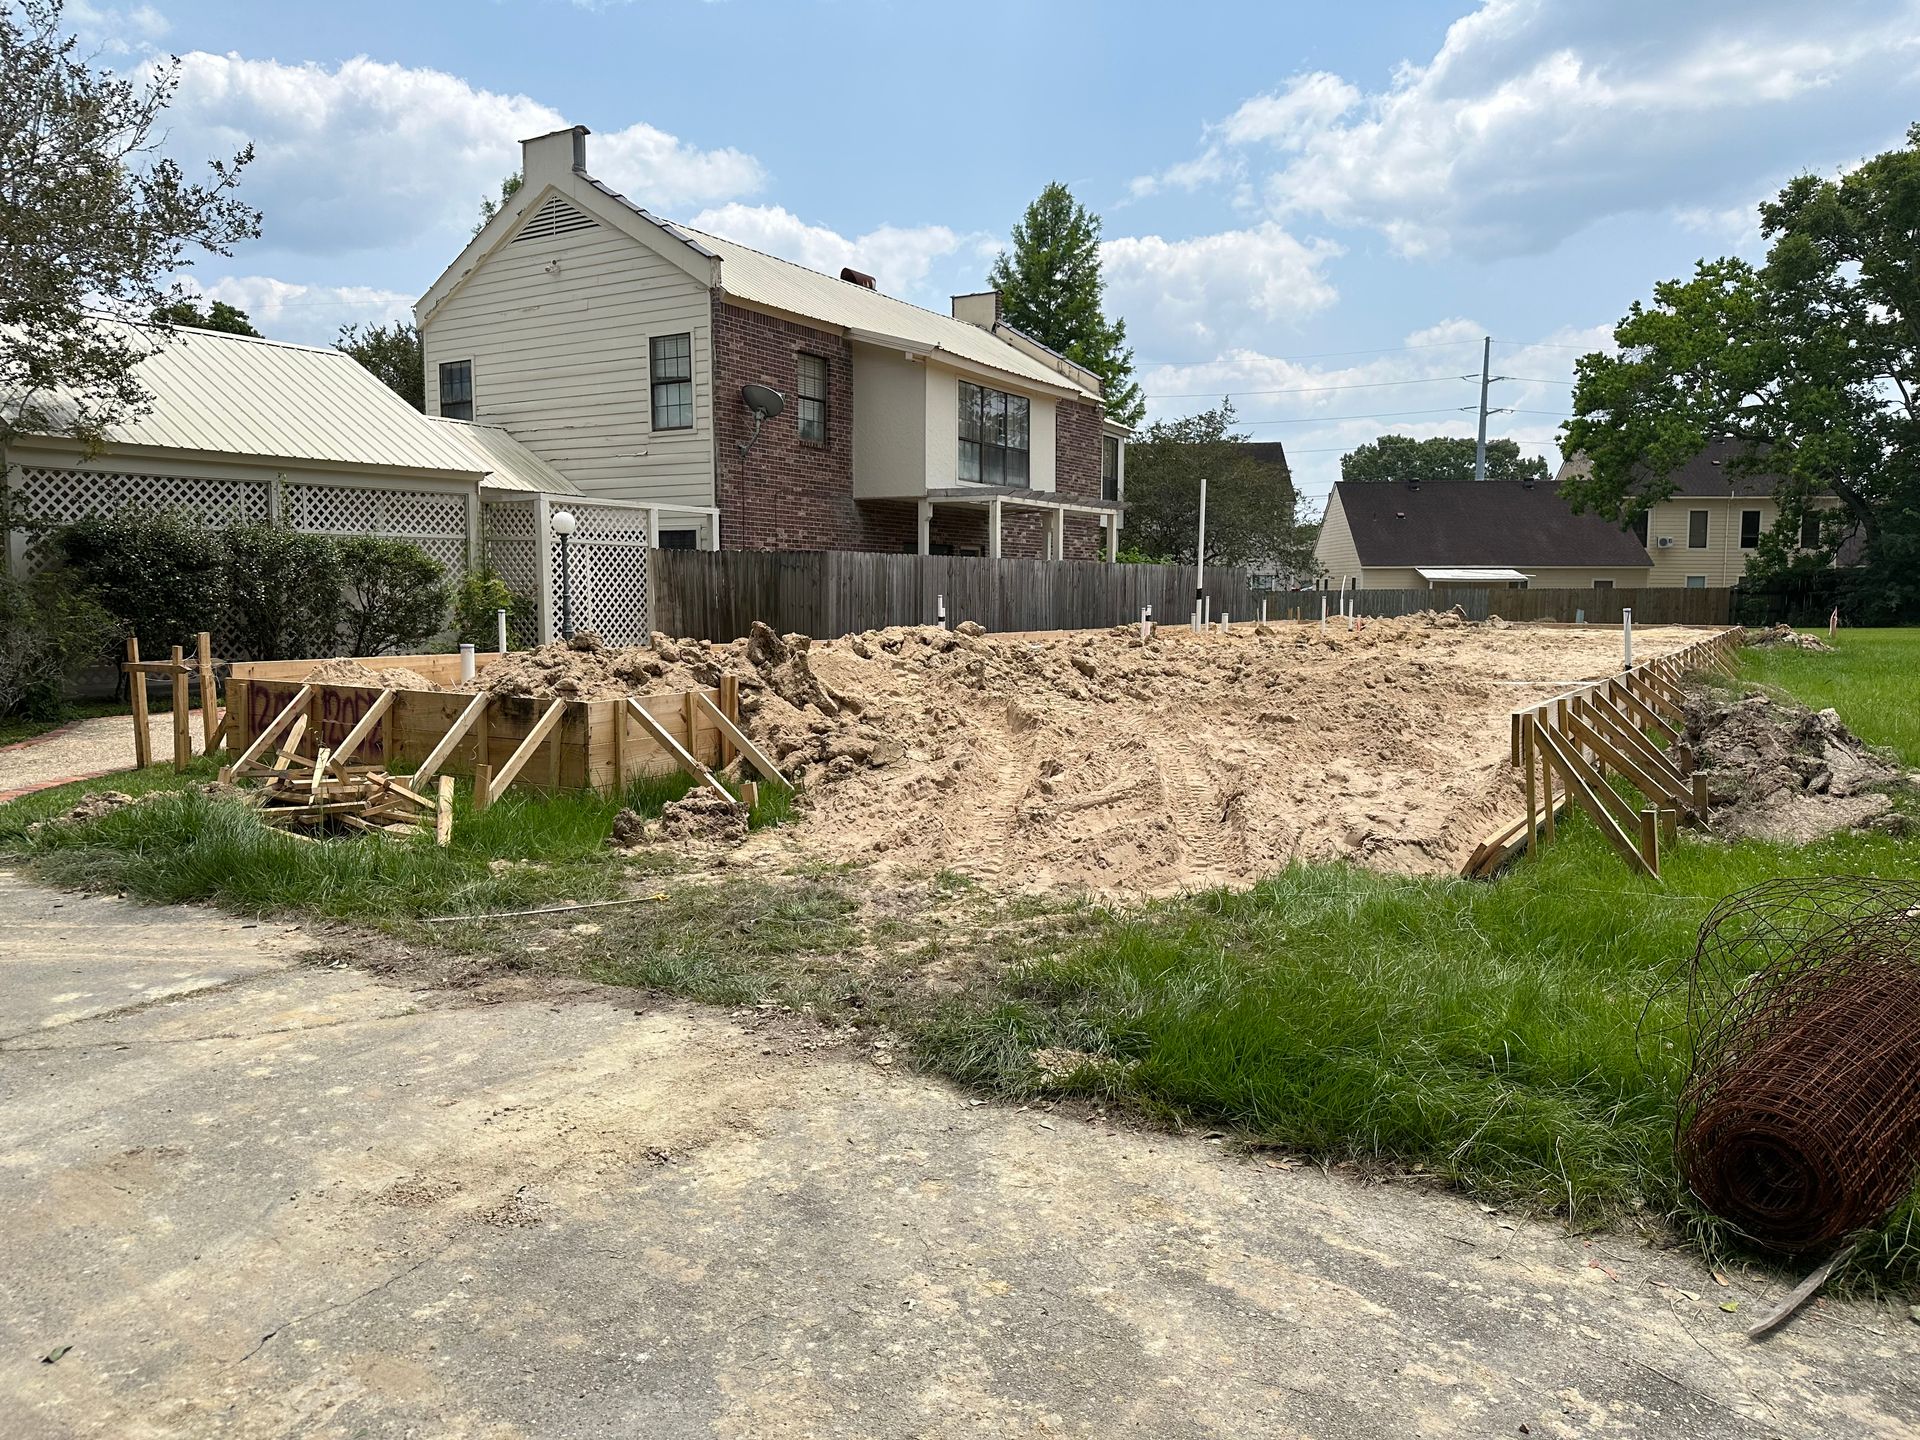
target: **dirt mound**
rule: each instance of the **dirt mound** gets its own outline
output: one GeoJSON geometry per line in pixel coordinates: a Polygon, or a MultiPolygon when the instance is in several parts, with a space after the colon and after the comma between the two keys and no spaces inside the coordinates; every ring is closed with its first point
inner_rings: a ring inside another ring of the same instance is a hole
{"type": "Polygon", "coordinates": [[[1756,648],[1795,648],[1811,652],[1832,653],[1835,647],[1814,635],[1803,634],[1783,623],[1761,631],[1749,632],[1746,644],[1756,648]]]}
{"type": "Polygon", "coordinates": [[[1689,698],[1687,736],[1694,753],[1696,771],[1708,780],[1714,832],[1728,838],[1754,838],[1802,843],[1891,818],[1892,802],[1887,791],[1907,784],[1901,769],[1852,736],[1833,709],[1818,711],[1757,693],[1732,701],[1712,692],[1697,689],[1689,698]]]}
{"type": "Polygon", "coordinates": [[[304,679],[311,683],[373,686],[410,691],[436,691],[441,688],[432,681],[412,670],[399,666],[374,669],[350,658],[340,657],[322,662],[308,671],[304,679]]]}
{"type": "Polygon", "coordinates": [[[81,824],[139,803],[132,795],[114,790],[105,790],[87,794],[60,819],[81,824]]]}
{"type": "Polygon", "coordinates": [[[734,846],[744,842],[748,833],[748,813],[745,807],[724,798],[702,784],[662,808],[659,832],[664,839],[682,843],[734,846]]]}

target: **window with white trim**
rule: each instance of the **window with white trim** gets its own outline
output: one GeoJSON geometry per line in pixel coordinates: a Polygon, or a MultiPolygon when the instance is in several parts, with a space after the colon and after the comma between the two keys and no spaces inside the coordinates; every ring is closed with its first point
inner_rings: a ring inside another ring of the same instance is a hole
{"type": "Polygon", "coordinates": [[[1685,588],[1707,588],[1707,575],[1687,575],[1685,582],[1685,588]]]}
{"type": "Polygon", "coordinates": [[[1708,547],[1708,510],[1701,509],[1689,511],[1688,547],[1694,549],[1703,549],[1708,547]]]}

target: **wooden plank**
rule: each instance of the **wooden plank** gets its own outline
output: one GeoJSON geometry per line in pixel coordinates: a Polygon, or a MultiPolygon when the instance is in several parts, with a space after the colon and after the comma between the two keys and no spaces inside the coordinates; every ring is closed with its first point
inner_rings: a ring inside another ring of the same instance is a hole
{"type": "Polygon", "coordinates": [[[382,717],[394,703],[397,692],[391,688],[383,688],[378,697],[368,707],[336,748],[333,757],[336,764],[348,761],[382,717]]]}
{"type": "Polygon", "coordinates": [[[191,748],[188,679],[183,646],[171,646],[170,658],[173,668],[171,691],[174,767],[177,773],[182,773],[191,765],[191,748]]]}
{"type": "Polygon", "coordinates": [[[1658,876],[1641,853],[1637,834],[1630,836],[1597,791],[1603,789],[1612,794],[1604,780],[1551,728],[1542,727],[1538,733],[1538,740],[1544,752],[1560,771],[1569,795],[1596,824],[1604,836],[1632,867],[1657,880],[1658,876]]]}
{"type": "Polygon", "coordinates": [[[196,634],[196,666],[200,690],[204,753],[210,755],[216,750],[224,718],[219,715],[219,698],[214,673],[209,632],[201,631],[196,634]]]}
{"type": "Polygon", "coordinates": [[[151,743],[145,675],[136,668],[140,663],[138,639],[130,634],[126,642],[126,649],[130,699],[135,735],[135,762],[137,768],[147,768],[151,763],[151,743]]]}
{"type": "MultiPolygon", "coordinates": [[[[1654,745],[1615,702],[1617,692],[1607,688],[1595,690],[1589,698],[1589,706],[1603,733],[1607,733],[1645,768],[1656,774],[1675,792],[1689,791],[1688,778],[1681,773],[1672,755],[1654,745]]],[[[1690,797],[1686,807],[1691,808],[1690,797]]]]}
{"type": "Polygon", "coordinates": [[[435,828],[436,845],[443,848],[450,846],[453,817],[452,807],[454,784],[452,776],[441,776],[438,783],[435,828]]]}
{"type": "Polygon", "coordinates": [[[1537,826],[1538,802],[1534,757],[1535,752],[1534,719],[1530,714],[1521,718],[1519,747],[1524,774],[1524,786],[1526,806],[1526,847],[1530,856],[1536,853],[1538,838],[1537,826]]]}
{"type": "Polygon", "coordinates": [[[311,697],[313,686],[306,683],[299,688],[278,715],[256,735],[244,751],[233,762],[230,768],[237,772],[256,760],[285,728],[295,722],[297,717],[304,721],[304,710],[311,697]]]}
{"type": "Polygon", "coordinates": [[[719,717],[728,723],[720,725],[722,737],[719,761],[722,766],[729,764],[739,750],[738,744],[734,737],[739,734],[738,713],[739,677],[731,673],[721,675],[719,685],[720,697],[718,707],[719,717]]]}
{"type": "Polygon", "coordinates": [[[734,798],[699,760],[657,719],[633,698],[624,702],[628,710],[650,736],[671,754],[685,771],[702,780],[708,787],[731,803],[734,798]]]}
{"type": "Polygon", "coordinates": [[[474,808],[477,814],[487,809],[491,802],[492,767],[488,764],[482,763],[475,766],[473,779],[474,808]]]}
{"type": "Polygon", "coordinates": [[[488,791],[489,801],[504,793],[548,735],[558,726],[564,715],[568,701],[557,698],[548,708],[523,739],[518,747],[492,778],[488,791]]]}
{"type": "Polygon", "coordinates": [[[693,692],[699,708],[713,720],[720,733],[764,778],[784,784],[791,784],[770,758],[703,692],[693,692]]]}
{"type": "Polygon", "coordinates": [[[455,747],[470,729],[486,715],[492,697],[490,692],[481,691],[472,698],[413,774],[410,782],[415,789],[421,788],[436,775],[455,747]]]}
{"type": "Polygon", "coordinates": [[[1583,715],[1574,717],[1571,723],[1573,737],[1593,752],[1600,764],[1610,768],[1638,790],[1647,800],[1655,802],[1662,800],[1677,801],[1682,797],[1659,776],[1646,770],[1583,715]]]}
{"type": "Polygon", "coordinates": [[[323,746],[316,753],[310,790],[314,797],[318,797],[327,774],[328,765],[332,757],[332,751],[323,746]]]}
{"type": "Polygon", "coordinates": [[[1633,691],[1628,677],[1622,676],[1611,682],[1609,692],[1643,729],[1657,732],[1671,745],[1677,743],[1681,733],[1662,713],[1656,710],[1633,691]]]}
{"type": "Polygon", "coordinates": [[[297,716],[289,729],[285,740],[271,769],[276,774],[284,774],[295,756],[297,748],[308,726],[309,715],[303,711],[297,716]]]}

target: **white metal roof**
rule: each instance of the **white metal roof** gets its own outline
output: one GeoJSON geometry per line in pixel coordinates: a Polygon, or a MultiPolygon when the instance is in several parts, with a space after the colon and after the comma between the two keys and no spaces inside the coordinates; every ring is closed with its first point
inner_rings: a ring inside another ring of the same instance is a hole
{"type": "MultiPolygon", "coordinates": [[[[113,444],[210,452],[237,457],[358,465],[469,476],[495,467],[475,463],[475,452],[415,410],[351,356],[339,351],[187,328],[165,333],[152,327],[103,320],[95,323],[122,329],[148,352],[133,372],[153,401],[148,414],[108,428],[104,438],[113,444]]],[[[57,411],[58,395],[40,402],[57,411]]]]}
{"type": "Polygon", "coordinates": [[[1416,572],[1420,577],[1436,582],[1516,582],[1528,580],[1530,576],[1525,572],[1499,567],[1416,567],[1416,572]]]}
{"type": "Polygon", "coordinates": [[[486,472],[481,482],[482,489],[570,495],[584,494],[576,485],[501,428],[441,417],[420,417],[428,423],[443,428],[444,435],[462,449],[474,469],[486,472]]]}
{"type": "Polygon", "coordinates": [[[721,258],[721,289],[728,296],[827,323],[874,343],[897,344],[922,353],[940,353],[1057,390],[1065,390],[1092,400],[1100,398],[1073,378],[977,326],[715,236],[676,224],[666,228],[721,258]]]}

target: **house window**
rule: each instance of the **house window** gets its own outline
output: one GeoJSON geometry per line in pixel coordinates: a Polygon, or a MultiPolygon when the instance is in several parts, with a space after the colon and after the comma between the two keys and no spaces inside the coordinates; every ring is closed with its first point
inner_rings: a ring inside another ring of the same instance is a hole
{"type": "Polygon", "coordinates": [[[658,537],[658,548],[665,550],[693,550],[697,548],[697,531],[690,529],[660,530],[658,537]]]}
{"type": "Polygon", "coordinates": [[[1029,486],[1030,400],[965,382],[959,384],[958,478],[963,481],[1022,487],[1029,486]]]}
{"type": "Polygon", "coordinates": [[[1685,588],[1707,588],[1707,577],[1703,575],[1687,575],[1685,581],[1685,588]]]}
{"type": "Polygon", "coordinates": [[[1689,512],[1688,548],[1701,549],[1708,548],[1708,510],[1693,510],[1689,512]]]}
{"type": "Polygon", "coordinates": [[[474,413],[473,404],[472,363],[469,359],[439,364],[439,414],[443,417],[471,421],[474,413]]]}
{"type": "Polygon", "coordinates": [[[1120,440],[1118,436],[1103,436],[1101,458],[1101,496],[1103,500],[1112,502],[1119,500],[1120,440]]]}
{"type": "Polygon", "coordinates": [[[691,338],[689,333],[654,337],[650,341],[650,370],[652,405],[652,427],[655,431],[693,428],[693,396],[691,338]]]}
{"type": "Polygon", "coordinates": [[[1800,528],[1800,546],[1804,549],[1817,549],[1821,546],[1820,517],[1818,512],[1809,510],[1802,514],[1800,528]]]}
{"type": "Polygon", "coordinates": [[[1741,511],[1740,536],[1740,546],[1744,551],[1757,548],[1760,536],[1762,513],[1758,510],[1749,509],[1741,511]]]}
{"type": "Polygon", "coordinates": [[[1631,529],[1641,546],[1645,547],[1648,543],[1649,529],[1649,513],[1643,510],[1632,518],[1631,529]]]}
{"type": "Polygon", "coordinates": [[[823,446],[827,439],[828,364],[824,358],[802,353],[797,356],[797,397],[796,410],[798,433],[801,442],[823,446]]]}
{"type": "Polygon", "coordinates": [[[1593,583],[1593,589],[1598,590],[1613,590],[1615,583],[1613,579],[1596,579],[1593,583]]]}

